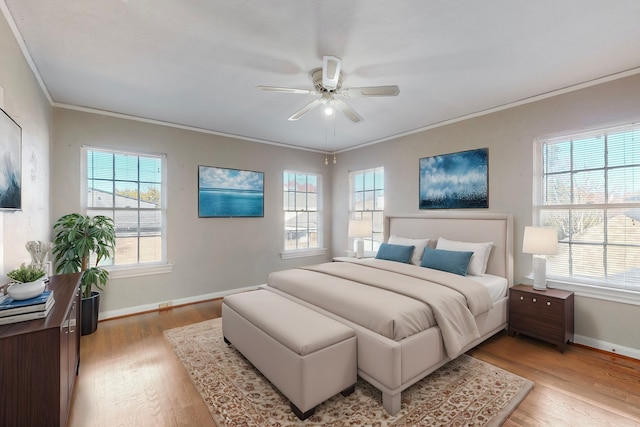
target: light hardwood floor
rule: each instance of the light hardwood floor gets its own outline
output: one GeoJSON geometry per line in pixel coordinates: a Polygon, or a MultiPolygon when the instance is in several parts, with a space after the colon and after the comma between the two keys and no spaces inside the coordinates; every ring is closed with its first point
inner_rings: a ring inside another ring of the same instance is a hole
{"type": "MultiPolygon", "coordinates": [[[[96,333],[82,338],[80,374],[77,380],[68,427],[75,427],[146,427],[171,426],[206,427],[215,426],[206,407],[163,335],[164,330],[202,321],[220,316],[221,299],[197,304],[101,322],[96,333]]],[[[511,338],[505,333],[501,333],[471,351],[470,355],[534,381],[536,386],[505,423],[506,427],[523,426],[640,426],[640,361],[572,345],[562,354],[554,346],[521,336],[511,338]]]]}

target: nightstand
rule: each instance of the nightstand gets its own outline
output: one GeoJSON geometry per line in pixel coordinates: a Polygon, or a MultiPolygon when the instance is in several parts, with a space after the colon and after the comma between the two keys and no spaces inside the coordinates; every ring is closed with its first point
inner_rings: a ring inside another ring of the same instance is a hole
{"type": "Polygon", "coordinates": [[[508,331],[510,336],[514,336],[519,333],[549,342],[556,345],[560,351],[564,352],[567,342],[573,340],[574,330],[574,293],[557,289],[535,290],[530,286],[524,285],[518,285],[511,288],[509,292],[509,324],[508,331]]]}

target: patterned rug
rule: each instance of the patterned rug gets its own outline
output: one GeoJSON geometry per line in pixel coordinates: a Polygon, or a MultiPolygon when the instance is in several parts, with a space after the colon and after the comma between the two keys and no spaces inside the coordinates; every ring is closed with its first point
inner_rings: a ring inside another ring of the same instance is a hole
{"type": "Polygon", "coordinates": [[[381,393],[363,380],[358,379],[355,392],[346,397],[338,394],[317,407],[315,414],[302,422],[291,412],[288,400],[236,350],[224,343],[221,330],[220,318],[165,331],[165,335],[206,403],[216,424],[221,427],[250,426],[333,426],[374,426],[378,427],[421,426],[499,426],[526,396],[533,386],[533,382],[463,354],[403,392],[401,410],[392,417],[381,407],[381,393]]]}

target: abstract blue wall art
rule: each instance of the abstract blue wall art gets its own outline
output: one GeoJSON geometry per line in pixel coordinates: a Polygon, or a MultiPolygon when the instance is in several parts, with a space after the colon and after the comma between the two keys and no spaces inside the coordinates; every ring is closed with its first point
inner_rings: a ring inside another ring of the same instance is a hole
{"type": "Polygon", "coordinates": [[[21,210],[21,205],[21,128],[10,116],[0,109],[0,209],[7,210],[21,210]]]}
{"type": "Polygon", "coordinates": [[[488,148],[467,151],[422,158],[419,163],[419,209],[451,209],[474,208],[488,208],[488,148]]]}
{"type": "Polygon", "coordinates": [[[213,217],[264,217],[264,173],[260,172],[204,166],[199,166],[198,173],[198,210],[200,218],[213,217]]]}

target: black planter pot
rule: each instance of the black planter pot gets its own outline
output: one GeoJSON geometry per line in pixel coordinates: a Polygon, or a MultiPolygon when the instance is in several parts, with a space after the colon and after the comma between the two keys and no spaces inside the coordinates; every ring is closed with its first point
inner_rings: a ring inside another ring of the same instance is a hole
{"type": "Polygon", "coordinates": [[[98,324],[98,318],[100,298],[100,293],[96,291],[92,291],[90,297],[86,298],[82,297],[82,309],[81,313],[82,317],[81,328],[81,336],[92,334],[96,331],[98,324]]]}

